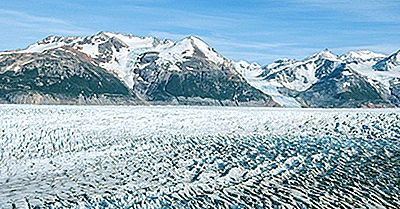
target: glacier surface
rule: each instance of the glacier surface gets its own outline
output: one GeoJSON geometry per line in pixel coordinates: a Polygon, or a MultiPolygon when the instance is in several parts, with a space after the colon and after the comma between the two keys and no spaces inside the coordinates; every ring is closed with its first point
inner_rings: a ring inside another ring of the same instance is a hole
{"type": "Polygon", "coordinates": [[[400,110],[392,109],[376,110],[352,109],[286,109],[234,107],[130,106],[51,106],[1,105],[0,113],[0,208],[27,208],[35,206],[49,208],[398,208],[400,204],[399,196],[400,192],[400,110]]]}

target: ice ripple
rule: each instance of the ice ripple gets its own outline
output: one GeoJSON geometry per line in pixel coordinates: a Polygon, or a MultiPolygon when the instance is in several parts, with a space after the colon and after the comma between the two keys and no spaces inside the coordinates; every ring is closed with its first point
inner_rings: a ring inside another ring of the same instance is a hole
{"type": "Polygon", "coordinates": [[[0,106],[0,208],[16,207],[73,208],[313,208],[399,208],[400,187],[400,112],[396,110],[319,110],[244,108],[133,107],[14,106],[0,106]]]}

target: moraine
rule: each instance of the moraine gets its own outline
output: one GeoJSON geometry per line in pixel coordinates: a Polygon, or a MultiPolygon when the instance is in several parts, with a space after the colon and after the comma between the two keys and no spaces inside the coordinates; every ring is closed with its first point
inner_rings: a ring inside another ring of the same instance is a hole
{"type": "Polygon", "coordinates": [[[230,107],[198,107],[90,106],[50,106],[2,105],[0,111],[0,208],[25,208],[37,206],[47,208],[260,208],[398,208],[400,204],[400,140],[400,110],[392,109],[377,110],[329,109],[285,109],[230,107]]]}

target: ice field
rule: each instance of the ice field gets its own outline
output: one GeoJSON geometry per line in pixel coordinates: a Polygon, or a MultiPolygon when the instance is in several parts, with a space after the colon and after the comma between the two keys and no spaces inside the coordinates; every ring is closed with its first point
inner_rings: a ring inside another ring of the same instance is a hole
{"type": "Polygon", "coordinates": [[[229,107],[193,107],[165,106],[161,107],[125,106],[53,106],[1,105],[0,110],[0,208],[217,208],[400,208],[400,110],[390,109],[288,109],[229,107]]]}

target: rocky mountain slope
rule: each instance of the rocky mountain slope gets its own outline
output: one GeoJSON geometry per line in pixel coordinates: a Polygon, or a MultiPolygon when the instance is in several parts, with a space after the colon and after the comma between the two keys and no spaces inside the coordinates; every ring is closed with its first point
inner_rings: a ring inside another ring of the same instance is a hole
{"type": "Polygon", "coordinates": [[[27,103],[56,104],[68,103],[103,104],[107,103],[116,104],[177,104],[278,106],[270,97],[248,84],[244,78],[236,70],[232,62],[219,54],[200,39],[196,37],[188,37],[176,42],[169,40],[162,40],[152,37],[141,37],[105,32],[101,32],[94,35],[85,37],[66,37],[52,36],[29,46],[25,49],[4,52],[0,52],[0,78],[2,82],[0,88],[0,98],[3,103],[27,103]]]}
{"type": "Polygon", "coordinates": [[[351,51],[339,56],[326,49],[320,52],[301,60],[286,59],[278,60],[264,67],[259,66],[252,69],[242,70],[242,73],[250,84],[260,89],[266,94],[271,95],[274,101],[277,101],[280,105],[290,107],[390,107],[399,106],[399,84],[400,72],[399,51],[389,56],[384,55],[365,50],[357,51],[351,51]]]}
{"type": "Polygon", "coordinates": [[[54,104],[103,104],[136,103],[136,95],[131,91],[117,78],[109,72],[93,63],[92,59],[85,54],[69,48],[61,48],[46,50],[41,53],[25,53],[7,54],[0,56],[0,101],[15,103],[54,104]]]}
{"type": "Polygon", "coordinates": [[[91,36],[75,37],[50,36],[23,49],[0,52],[0,103],[78,104],[154,104],[221,105],[277,106],[292,107],[389,107],[400,106],[400,50],[388,56],[366,50],[352,51],[339,56],[326,49],[301,60],[289,59],[281,59],[262,67],[258,63],[237,62],[227,59],[217,52],[198,37],[191,36],[178,41],[105,32],[100,32],[91,36]]]}

